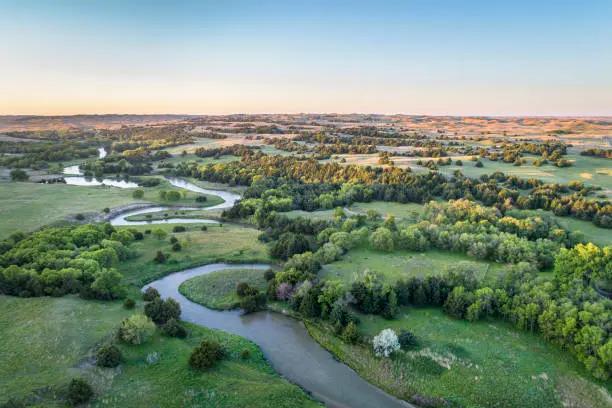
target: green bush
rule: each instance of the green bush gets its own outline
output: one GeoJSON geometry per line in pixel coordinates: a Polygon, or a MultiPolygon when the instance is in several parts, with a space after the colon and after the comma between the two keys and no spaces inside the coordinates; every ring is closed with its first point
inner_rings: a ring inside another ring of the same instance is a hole
{"type": "Polygon", "coordinates": [[[178,225],[173,227],[173,232],[175,233],[179,233],[187,231],[185,226],[178,225]]]}
{"type": "Polygon", "coordinates": [[[122,359],[122,355],[120,350],[114,345],[110,344],[111,345],[105,345],[99,348],[96,353],[96,365],[100,367],[106,367],[110,368],[115,367],[119,365],[122,359]]]}
{"type": "Polygon", "coordinates": [[[162,333],[166,335],[171,337],[184,338],[187,336],[187,330],[179,323],[177,319],[171,318],[161,327],[162,333]]]}
{"type": "Polygon", "coordinates": [[[402,329],[398,337],[399,342],[402,349],[407,349],[413,347],[417,345],[417,341],[416,336],[411,332],[407,330],[403,329],[402,329]]]}
{"type": "Polygon", "coordinates": [[[152,301],[158,298],[160,298],[160,294],[159,293],[156,289],[152,287],[148,287],[143,294],[142,297],[144,301],[152,301]]]}
{"type": "Polygon", "coordinates": [[[135,302],[134,300],[130,298],[126,298],[123,303],[123,307],[126,309],[133,309],[135,306],[135,302]]]}
{"type": "Polygon", "coordinates": [[[357,326],[354,322],[350,321],[344,329],[342,333],[342,338],[345,342],[350,344],[354,344],[359,340],[360,336],[357,326]]]}
{"type": "Polygon", "coordinates": [[[171,298],[164,300],[157,298],[146,304],[144,310],[145,315],[153,320],[158,325],[163,325],[171,319],[179,320],[181,312],[180,304],[171,298]]]}
{"type": "Polygon", "coordinates": [[[154,258],[154,262],[161,264],[166,262],[165,261],[167,260],[167,256],[161,251],[157,251],[156,255],[154,258]]]}
{"type": "Polygon", "coordinates": [[[68,387],[67,398],[70,405],[74,406],[88,402],[92,398],[94,394],[92,389],[90,385],[85,381],[81,379],[75,378],[70,383],[68,387]]]}
{"type": "Polygon", "coordinates": [[[240,354],[241,359],[246,360],[250,358],[251,354],[249,349],[243,349],[240,354]]]}
{"type": "Polygon", "coordinates": [[[172,250],[176,252],[181,251],[182,247],[180,243],[179,242],[175,242],[172,246],[172,250]]]}
{"type": "Polygon", "coordinates": [[[119,339],[129,344],[138,345],[147,341],[155,332],[155,324],[147,316],[140,314],[136,314],[123,320],[119,328],[118,333],[119,339]]]}
{"type": "Polygon", "coordinates": [[[276,274],[272,269],[269,269],[264,272],[264,277],[266,281],[270,281],[275,278],[276,274]]]}
{"type": "Polygon", "coordinates": [[[189,359],[189,365],[193,368],[199,370],[204,370],[211,367],[223,357],[223,350],[221,346],[218,342],[211,340],[203,340],[193,351],[189,359]]]}

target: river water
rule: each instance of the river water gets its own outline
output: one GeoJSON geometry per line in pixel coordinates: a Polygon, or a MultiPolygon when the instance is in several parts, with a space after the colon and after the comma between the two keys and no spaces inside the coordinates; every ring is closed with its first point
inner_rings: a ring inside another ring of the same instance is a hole
{"type": "MultiPolygon", "coordinates": [[[[99,186],[103,185],[121,188],[134,188],[139,187],[137,183],[121,180],[106,178],[99,180],[95,178],[88,177],[84,177],[78,165],[74,165],[64,168],[63,173],[67,177],[64,177],[66,184],[82,186],[99,186]]],[[[100,159],[106,157],[107,153],[106,149],[102,147],[98,149],[100,159]]]]}
{"type": "Polygon", "coordinates": [[[181,295],[178,289],[181,283],[194,277],[217,271],[238,268],[258,269],[265,270],[269,266],[261,264],[241,265],[230,265],[221,263],[198,267],[171,274],[142,288],[155,287],[163,297],[172,297],[180,303],[182,311],[181,319],[200,325],[222,330],[250,339],[259,346],[276,371],[292,382],[310,392],[314,398],[323,402],[329,407],[340,408],[387,408],[410,407],[411,405],[387,394],[363,379],[349,367],[335,360],[333,356],[311,338],[302,322],[279,313],[266,311],[243,315],[238,311],[215,311],[195,303],[181,295]]]}

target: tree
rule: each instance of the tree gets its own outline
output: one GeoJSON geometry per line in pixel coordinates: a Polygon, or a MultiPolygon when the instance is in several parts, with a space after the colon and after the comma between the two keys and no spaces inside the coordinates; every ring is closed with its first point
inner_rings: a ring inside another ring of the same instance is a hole
{"type": "Polygon", "coordinates": [[[178,320],[174,318],[171,318],[161,327],[162,333],[170,337],[185,338],[187,335],[187,330],[180,324],[178,320]]]}
{"type": "Polygon", "coordinates": [[[358,341],[360,337],[357,325],[353,322],[352,321],[347,324],[342,333],[342,338],[345,342],[350,344],[354,344],[358,341]]]}
{"type": "Polygon", "coordinates": [[[162,325],[171,319],[179,320],[181,313],[181,309],[180,304],[170,297],[164,300],[160,298],[156,298],[152,301],[147,303],[144,309],[145,315],[158,325],[162,325]]]}
{"type": "Polygon", "coordinates": [[[394,330],[390,329],[384,329],[377,335],[373,339],[373,348],[376,356],[381,357],[388,357],[394,352],[399,350],[400,348],[398,337],[394,330]]]}
{"type": "Polygon", "coordinates": [[[158,228],[152,230],[152,234],[159,240],[160,240],[164,239],[167,235],[167,233],[164,229],[158,228]]]}
{"type": "Polygon", "coordinates": [[[23,170],[21,169],[15,169],[11,170],[10,175],[12,181],[20,182],[27,181],[29,178],[28,174],[23,170]]]}
{"type": "Polygon", "coordinates": [[[109,300],[120,298],[125,294],[125,288],[121,285],[122,275],[114,269],[102,269],[95,277],[95,279],[91,285],[91,292],[96,299],[109,300]]]}
{"type": "Polygon", "coordinates": [[[281,235],[276,243],[272,247],[270,251],[272,257],[286,260],[295,254],[299,254],[309,250],[310,245],[307,239],[301,234],[297,234],[288,232],[281,235]]]}
{"type": "Polygon", "coordinates": [[[137,189],[133,191],[132,196],[135,199],[142,199],[144,196],[144,190],[140,189],[137,189]]]}
{"type": "Polygon", "coordinates": [[[398,340],[402,349],[407,349],[413,347],[417,344],[416,336],[411,332],[407,330],[403,329],[401,329],[399,337],[398,335],[398,340]]]}
{"type": "Polygon", "coordinates": [[[177,201],[181,199],[181,195],[179,191],[171,190],[166,193],[165,199],[169,201],[177,201]]]}
{"type": "Polygon", "coordinates": [[[193,351],[189,359],[189,365],[193,368],[199,370],[204,370],[211,367],[223,357],[224,352],[220,344],[213,340],[203,340],[193,351]]]}
{"type": "Polygon", "coordinates": [[[370,242],[373,248],[382,251],[389,252],[393,251],[394,247],[393,234],[388,228],[380,227],[370,235],[370,242]]]}
{"type": "Polygon", "coordinates": [[[153,287],[149,286],[145,291],[142,296],[143,300],[149,302],[161,297],[158,291],[153,287]]]}
{"type": "Polygon", "coordinates": [[[92,398],[94,394],[93,390],[89,384],[83,379],[76,378],[72,379],[68,387],[67,398],[70,405],[75,406],[86,403],[92,398]]]}
{"type": "Polygon", "coordinates": [[[122,355],[120,350],[116,346],[111,344],[107,344],[99,348],[96,353],[96,365],[102,367],[106,367],[110,368],[115,367],[119,365],[122,359],[122,355]]]}
{"type": "Polygon", "coordinates": [[[155,325],[150,318],[141,314],[135,314],[123,320],[118,331],[118,338],[129,344],[138,345],[147,341],[153,334],[155,330],[155,325]]]}
{"type": "Polygon", "coordinates": [[[163,263],[167,260],[167,256],[161,251],[157,251],[156,255],[154,258],[154,262],[161,264],[163,263]]]}

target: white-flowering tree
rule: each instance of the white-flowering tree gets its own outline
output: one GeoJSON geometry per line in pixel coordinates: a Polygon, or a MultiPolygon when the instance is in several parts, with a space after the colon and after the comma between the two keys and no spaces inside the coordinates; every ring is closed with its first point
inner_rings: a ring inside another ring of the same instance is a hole
{"type": "Polygon", "coordinates": [[[397,334],[391,329],[384,329],[377,335],[373,339],[373,347],[375,354],[379,357],[388,357],[394,352],[400,349],[400,346],[397,334]]]}

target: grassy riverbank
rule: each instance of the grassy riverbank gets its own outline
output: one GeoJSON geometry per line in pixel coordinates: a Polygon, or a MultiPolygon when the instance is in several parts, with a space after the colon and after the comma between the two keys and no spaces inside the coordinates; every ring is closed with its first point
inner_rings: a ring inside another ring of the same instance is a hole
{"type": "Polygon", "coordinates": [[[212,309],[223,310],[233,309],[238,307],[240,300],[236,293],[236,287],[238,283],[243,282],[247,283],[252,287],[265,291],[266,283],[263,270],[251,269],[229,269],[208,274],[196,277],[186,281],[180,285],[179,292],[192,301],[200,304],[212,309]]]}
{"type": "Polygon", "coordinates": [[[171,234],[175,225],[159,225],[145,225],[130,227],[142,231],[160,228],[168,233],[168,237],[161,240],[145,233],[145,240],[135,242],[130,246],[136,252],[137,257],[121,263],[119,269],[128,283],[139,286],[172,272],[209,263],[220,262],[240,263],[257,262],[267,263],[271,262],[266,245],[257,239],[260,232],[256,229],[230,224],[207,224],[207,231],[201,231],[201,225],[185,224],[186,232],[171,234]],[[157,263],[153,260],[158,250],[170,256],[165,263],[157,263]],[[170,241],[170,235],[174,235],[179,241],[182,247],[181,251],[173,251],[170,241]]]}
{"type": "Polygon", "coordinates": [[[96,407],[148,407],[155,406],[174,407],[197,406],[232,407],[240,406],[261,407],[313,407],[319,405],[306,396],[302,390],[278,376],[269,365],[256,345],[238,336],[193,325],[187,325],[190,333],[187,339],[168,338],[157,333],[149,342],[139,346],[120,345],[124,360],[118,369],[103,369],[93,366],[91,356],[97,345],[112,336],[121,319],[135,312],[123,309],[120,302],[97,302],[69,296],[61,298],[19,298],[0,296],[0,361],[4,362],[0,367],[0,405],[10,397],[35,401],[36,406],[55,407],[66,406],[62,396],[67,383],[74,377],[87,378],[97,394],[90,405],[96,407]],[[226,353],[225,358],[215,368],[202,373],[191,370],[187,363],[191,350],[204,339],[214,339],[222,344],[226,353]],[[147,363],[147,356],[157,355],[157,363],[147,363]],[[242,350],[248,350],[249,358],[241,358],[242,350]]]}
{"type": "Polygon", "coordinates": [[[589,375],[573,356],[535,335],[517,330],[505,323],[497,321],[487,321],[474,323],[450,318],[439,309],[427,308],[403,308],[398,319],[386,320],[380,317],[361,315],[360,331],[370,338],[385,328],[392,328],[397,331],[403,328],[412,331],[418,339],[418,346],[406,352],[401,351],[388,360],[375,357],[370,345],[348,345],[314,323],[307,324],[310,334],[321,344],[341,360],[356,370],[358,374],[392,394],[409,401],[416,395],[444,398],[463,407],[587,407],[600,408],[610,406],[611,383],[598,383],[589,375]]]}

